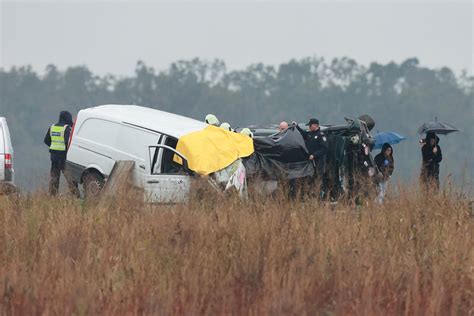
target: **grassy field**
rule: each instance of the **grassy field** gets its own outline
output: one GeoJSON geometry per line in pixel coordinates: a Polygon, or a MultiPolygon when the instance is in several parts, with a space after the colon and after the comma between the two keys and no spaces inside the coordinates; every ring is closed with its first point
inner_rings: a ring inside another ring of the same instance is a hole
{"type": "Polygon", "coordinates": [[[195,198],[188,205],[156,206],[145,205],[134,198],[123,197],[107,202],[87,203],[65,197],[52,198],[38,192],[28,197],[0,197],[0,314],[32,315],[37,314],[79,315],[92,314],[213,314],[371,315],[474,315],[474,218],[468,201],[453,194],[420,195],[408,188],[401,192],[402,200],[388,200],[384,206],[368,205],[357,209],[347,205],[327,206],[314,201],[290,202],[282,198],[243,201],[233,198],[195,198]]]}

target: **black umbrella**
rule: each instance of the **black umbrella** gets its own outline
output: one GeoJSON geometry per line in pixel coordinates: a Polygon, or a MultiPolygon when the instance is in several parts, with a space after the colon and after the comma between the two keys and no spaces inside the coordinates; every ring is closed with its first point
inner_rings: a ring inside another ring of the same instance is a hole
{"type": "Polygon", "coordinates": [[[437,134],[441,134],[445,135],[450,133],[453,132],[459,131],[458,129],[450,124],[443,122],[439,122],[436,117],[434,122],[433,121],[422,124],[418,130],[418,133],[421,134],[432,132],[437,134]]]}

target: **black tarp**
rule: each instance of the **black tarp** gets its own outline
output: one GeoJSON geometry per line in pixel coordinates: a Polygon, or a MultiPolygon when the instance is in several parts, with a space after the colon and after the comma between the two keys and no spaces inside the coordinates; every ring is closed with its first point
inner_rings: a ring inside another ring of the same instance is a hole
{"type": "MultiPolygon", "coordinates": [[[[332,199],[336,199],[349,190],[349,195],[357,196],[359,191],[368,190],[366,184],[372,181],[368,171],[370,167],[375,167],[371,154],[366,155],[364,149],[366,145],[371,149],[376,140],[370,135],[369,130],[375,126],[375,121],[367,114],[358,119],[352,119],[346,118],[346,124],[326,126],[323,130],[328,140],[328,147],[326,172],[322,180],[326,183],[328,192],[332,199]]],[[[290,127],[287,131],[271,135],[268,129],[264,129],[262,135],[254,138],[255,153],[244,161],[248,176],[271,180],[288,180],[314,176],[313,162],[308,160],[308,152],[303,137],[294,127],[290,127]]]]}
{"type": "Polygon", "coordinates": [[[254,143],[255,153],[243,161],[248,175],[260,175],[262,178],[275,180],[280,179],[295,179],[314,175],[314,171],[313,162],[308,160],[309,155],[303,137],[295,127],[291,127],[286,130],[269,137],[254,137],[254,143]]]}

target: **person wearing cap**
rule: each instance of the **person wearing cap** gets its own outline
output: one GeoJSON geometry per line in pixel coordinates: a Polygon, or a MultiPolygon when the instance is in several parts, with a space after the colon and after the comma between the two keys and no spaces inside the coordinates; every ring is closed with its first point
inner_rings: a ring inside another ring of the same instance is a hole
{"type": "Polygon", "coordinates": [[[281,123],[280,121],[279,127],[279,131],[281,132],[286,130],[286,128],[287,130],[289,126],[287,122],[286,121],[282,121],[281,123]]]}
{"type": "MultiPolygon", "coordinates": [[[[326,157],[328,150],[327,139],[324,133],[321,132],[318,119],[311,118],[305,126],[309,126],[309,131],[304,130],[295,122],[292,123],[298,130],[304,138],[309,153],[308,155],[308,159],[314,162],[315,172],[315,177],[323,180],[324,173],[325,171],[326,157]]],[[[324,196],[324,183],[322,183],[321,192],[321,196],[324,196]]]]}
{"type": "Polygon", "coordinates": [[[219,127],[220,123],[217,117],[213,114],[207,114],[205,118],[205,123],[209,125],[213,125],[214,126],[219,127]]]}
{"type": "Polygon", "coordinates": [[[224,122],[220,125],[220,129],[221,128],[228,131],[232,131],[232,129],[229,123],[228,122],[224,122]]]}

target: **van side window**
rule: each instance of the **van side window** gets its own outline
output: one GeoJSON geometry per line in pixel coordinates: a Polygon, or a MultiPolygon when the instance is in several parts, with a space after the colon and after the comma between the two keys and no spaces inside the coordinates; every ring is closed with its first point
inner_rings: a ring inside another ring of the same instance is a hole
{"type": "Polygon", "coordinates": [[[177,143],[177,139],[175,138],[173,138],[169,136],[166,138],[165,145],[170,147],[174,149],[176,149],[177,143]]]}
{"type": "MultiPolygon", "coordinates": [[[[172,150],[164,148],[163,147],[163,151],[161,167],[161,173],[164,174],[186,174],[185,170],[184,170],[183,166],[173,161],[175,154],[172,150]]],[[[166,142],[167,143],[170,138],[168,138],[166,142]]],[[[177,144],[175,144],[173,148],[175,148],[177,144]]],[[[171,147],[171,146],[167,144],[167,145],[171,147]]]]}

